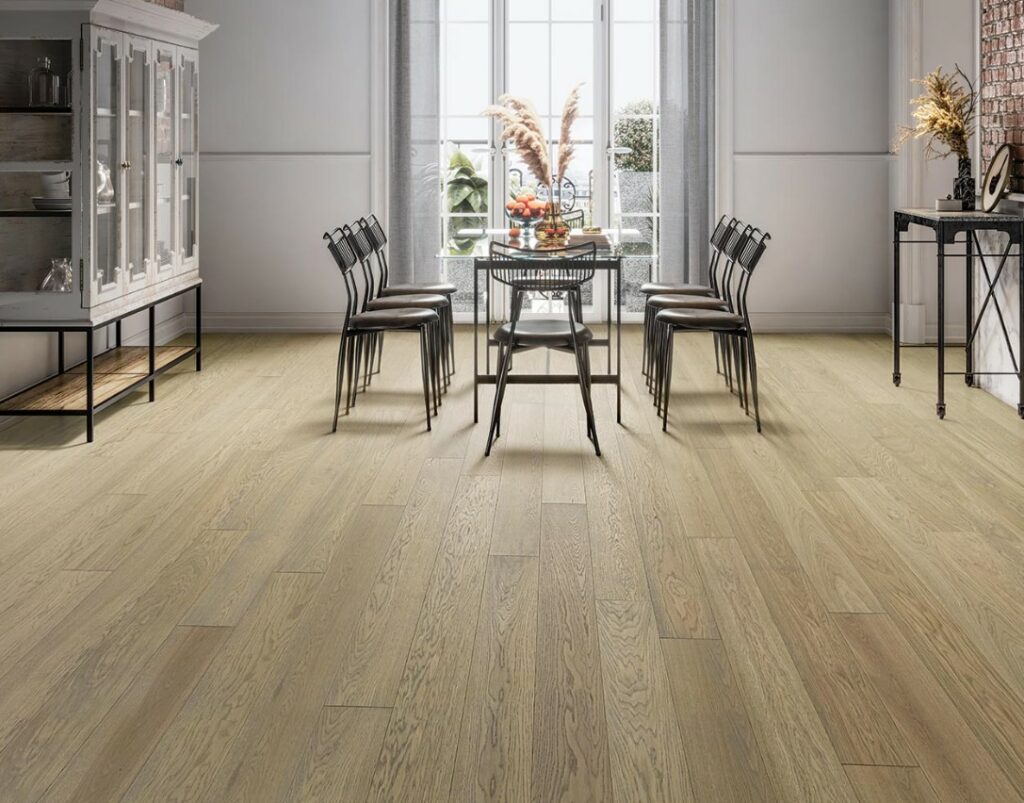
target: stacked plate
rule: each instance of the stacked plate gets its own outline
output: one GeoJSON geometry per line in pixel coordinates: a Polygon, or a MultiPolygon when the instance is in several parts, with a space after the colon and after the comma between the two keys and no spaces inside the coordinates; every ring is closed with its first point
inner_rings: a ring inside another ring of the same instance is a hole
{"type": "Polygon", "coordinates": [[[35,209],[39,211],[71,211],[72,207],[70,197],[59,197],[55,198],[41,197],[33,197],[32,200],[35,209]]]}

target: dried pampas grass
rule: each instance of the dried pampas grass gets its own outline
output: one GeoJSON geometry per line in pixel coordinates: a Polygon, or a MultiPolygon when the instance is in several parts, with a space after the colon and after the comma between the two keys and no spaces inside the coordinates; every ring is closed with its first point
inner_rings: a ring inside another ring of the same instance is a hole
{"type": "Polygon", "coordinates": [[[560,134],[558,158],[558,172],[559,180],[563,179],[574,154],[574,147],[571,137],[571,129],[578,116],[579,110],[579,100],[580,90],[583,84],[579,83],[570,91],[563,108],[560,134]]]}
{"type": "Polygon", "coordinates": [[[911,101],[916,126],[900,126],[894,146],[894,152],[910,140],[927,137],[925,152],[929,158],[944,158],[954,153],[960,157],[969,157],[969,139],[974,134],[975,122],[974,114],[977,95],[973,85],[957,64],[955,72],[946,74],[940,66],[923,79],[913,81],[926,88],[924,94],[911,101]]]}
{"type": "Polygon", "coordinates": [[[501,141],[512,141],[522,160],[540,184],[548,187],[551,183],[551,171],[547,140],[544,134],[539,117],[530,103],[524,99],[510,95],[504,95],[499,98],[499,105],[493,105],[486,108],[482,114],[500,119],[505,127],[500,136],[501,141]]]}

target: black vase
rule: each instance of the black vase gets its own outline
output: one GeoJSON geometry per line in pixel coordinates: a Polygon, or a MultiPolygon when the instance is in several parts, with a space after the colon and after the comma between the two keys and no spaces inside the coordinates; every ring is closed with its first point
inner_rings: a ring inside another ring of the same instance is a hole
{"type": "Polygon", "coordinates": [[[966,211],[973,211],[975,207],[975,181],[972,174],[972,165],[970,157],[959,157],[958,164],[958,173],[954,185],[953,199],[962,201],[962,208],[966,211]]]}

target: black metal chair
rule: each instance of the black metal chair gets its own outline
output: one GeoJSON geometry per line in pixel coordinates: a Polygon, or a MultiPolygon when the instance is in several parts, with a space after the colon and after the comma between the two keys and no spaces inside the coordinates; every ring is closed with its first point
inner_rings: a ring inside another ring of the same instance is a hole
{"type": "Polygon", "coordinates": [[[752,274],[764,253],[771,235],[758,229],[747,229],[739,236],[741,243],[735,264],[740,268],[735,287],[728,280],[724,288],[730,300],[730,310],[686,309],[664,309],[658,312],[655,319],[656,335],[656,394],[658,411],[662,418],[663,430],[667,430],[673,356],[673,334],[678,331],[704,331],[725,336],[733,346],[737,369],[737,378],[742,407],[749,415],[748,385],[751,391],[757,432],[761,431],[758,397],[756,356],[747,305],[747,295],[752,274]]]}
{"type": "MultiPolygon", "coordinates": [[[[449,303],[441,317],[448,351],[448,365],[449,375],[454,374],[456,361],[454,343],[453,297],[458,290],[454,284],[443,282],[407,283],[390,284],[390,269],[386,254],[387,238],[384,229],[375,215],[371,214],[368,218],[360,218],[359,225],[366,233],[374,252],[379,271],[379,281],[377,285],[377,295],[385,297],[400,295],[425,293],[443,295],[448,299],[449,303]]],[[[382,353],[383,342],[381,337],[378,369],[382,353]]]]}
{"type": "MultiPolygon", "coordinates": [[[[437,293],[416,293],[381,295],[381,284],[370,262],[375,250],[365,227],[345,225],[341,230],[349,237],[361,265],[366,292],[363,299],[363,307],[365,311],[406,307],[427,308],[435,310],[443,324],[448,318],[449,301],[447,296],[437,293]]],[[[383,332],[375,337],[367,340],[366,347],[369,351],[366,366],[366,381],[368,385],[373,374],[373,357],[377,356],[378,372],[382,356],[383,332]]],[[[449,358],[450,354],[448,342],[449,329],[443,325],[435,332],[441,340],[441,356],[443,369],[443,388],[447,389],[451,373],[449,369],[449,358]]]]}
{"type": "Polygon", "coordinates": [[[591,395],[591,378],[589,344],[593,338],[591,330],[582,323],[581,286],[594,278],[596,249],[593,243],[571,246],[539,256],[535,251],[527,251],[499,243],[492,243],[490,249],[491,273],[495,281],[508,287],[511,295],[511,319],[497,328],[493,335],[499,349],[494,402],[485,455],[489,455],[494,441],[500,434],[501,411],[513,354],[537,348],[547,348],[573,354],[587,420],[587,434],[599,456],[600,450],[591,395]],[[566,297],[567,319],[521,320],[521,314],[528,293],[562,293],[566,297]]]}
{"type": "MultiPolygon", "coordinates": [[[[652,342],[654,329],[653,322],[658,310],[663,308],[684,307],[690,304],[698,308],[719,309],[726,300],[722,289],[724,276],[731,268],[731,261],[721,266],[721,261],[731,237],[737,228],[743,229],[738,219],[723,215],[718,222],[710,238],[709,285],[648,282],[641,286],[641,292],[646,295],[644,325],[643,375],[648,378],[648,386],[651,386],[653,371],[653,359],[652,342]]],[[[716,369],[722,372],[723,368],[719,360],[720,343],[716,336],[715,343],[716,369]]],[[[730,378],[729,367],[726,362],[725,369],[726,378],[730,378]]]]}
{"type": "Polygon", "coordinates": [[[583,209],[571,211],[562,215],[562,219],[568,229],[582,229],[585,221],[585,213],[583,209]]]}
{"type": "Polygon", "coordinates": [[[348,379],[345,395],[345,412],[355,405],[362,358],[370,356],[368,343],[385,332],[414,331],[419,333],[422,381],[428,432],[431,428],[431,416],[437,414],[439,390],[438,343],[439,314],[432,308],[402,307],[371,310],[365,310],[366,291],[361,292],[352,270],[360,262],[349,234],[337,228],[334,233],[324,233],[323,238],[343,277],[347,297],[339,347],[336,381],[336,395],[332,431],[337,431],[342,392],[346,372],[348,379]]]}

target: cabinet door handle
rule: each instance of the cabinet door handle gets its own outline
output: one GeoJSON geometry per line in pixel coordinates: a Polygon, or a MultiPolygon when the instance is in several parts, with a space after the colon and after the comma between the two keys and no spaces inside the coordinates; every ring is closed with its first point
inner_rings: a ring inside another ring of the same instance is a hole
{"type": "Polygon", "coordinates": [[[177,158],[179,159],[176,159],[175,164],[180,167],[181,166],[183,165],[183,161],[181,158],[177,158]]]}
{"type": "Polygon", "coordinates": [[[122,168],[128,170],[126,169],[130,169],[131,165],[130,161],[123,161],[121,165],[122,168]]]}

